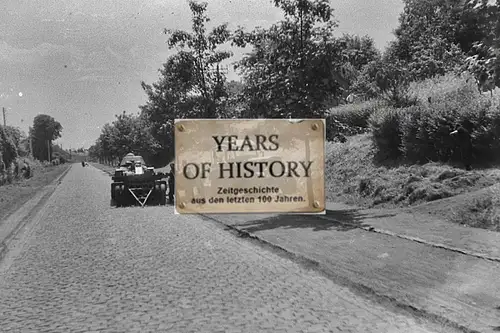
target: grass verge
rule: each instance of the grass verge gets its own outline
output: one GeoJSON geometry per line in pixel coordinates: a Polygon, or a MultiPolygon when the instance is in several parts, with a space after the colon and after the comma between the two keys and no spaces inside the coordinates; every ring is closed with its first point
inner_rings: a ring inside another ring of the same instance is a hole
{"type": "Polygon", "coordinates": [[[36,194],[38,190],[51,183],[68,168],[71,166],[67,164],[62,165],[41,167],[37,171],[34,176],[28,179],[15,180],[13,183],[0,186],[0,221],[2,221],[8,216],[19,208],[36,194]]]}
{"type": "Polygon", "coordinates": [[[456,223],[500,232],[500,188],[497,186],[493,186],[483,191],[482,191],[462,204],[457,206],[449,215],[448,219],[456,223]]]}
{"type": "MultiPolygon", "coordinates": [[[[421,165],[402,165],[395,162],[391,165],[380,165],[375,162],[375,150],[372,145],[370,134],[362,134],[350,137],[346,143],[337,143],[329,142],[326,146],[326,168],[325,172],[327,199],[367,208],[407,208],[430,202],[436,202],[429,210],[438,211],[442,208],[437,200],[461,195],[460,199],[452,202],[455,207],[454,214],[448,213],[444,218],[454,222],[498,231],[499,223],[498,207],[500,203],[500,189],[495,191],[485,189],[500,182],[500,169],[479,169],[467,171],[460,167],[456,167],[441,163],[429,163],[421,165]],[[475,197],[472,193],[483,189],[483,195],[475,197]]],[[[442,205],[450,205],[450,201],[443,200],[442,205]]]]}

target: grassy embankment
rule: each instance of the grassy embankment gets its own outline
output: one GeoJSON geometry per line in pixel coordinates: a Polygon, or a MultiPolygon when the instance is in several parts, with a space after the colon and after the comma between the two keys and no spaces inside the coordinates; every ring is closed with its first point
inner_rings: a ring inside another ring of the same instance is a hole
{"type": "Polygon", "coordinates": [[[328,199],[364,207],[383,208],[410,208],[418,212],[438,215],[452,222],[500,231],[500,189],[494,185],[500,181],[500,171],[497,167],[500,148],[500,95],[497,91],[492,98],[489,93],[480,95],[470,79],[447,76],[412,85],[410,92],[418,99],[417,105],[404,109],[392,109],[379,100],[333,108],[330,116],[350,128],[364,129],[366,133],[349,136],[346,143],[329,142],[327,146],[326,179],[328,199]],[[456,155],[457,144],[449,134],[462,119],[470,119],[474,125],[473,143],[476,154],[473,170],[466,172],[456,155]],[[422,159],[432,155],[434,162],[422,163],[422,159]],[[430,95],[431,103],[427,100],[430,95]]]}

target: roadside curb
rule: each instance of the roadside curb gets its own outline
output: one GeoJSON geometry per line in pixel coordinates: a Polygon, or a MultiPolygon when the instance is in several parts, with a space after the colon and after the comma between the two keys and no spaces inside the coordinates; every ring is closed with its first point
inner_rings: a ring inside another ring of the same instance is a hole
{"type": "MultiPolygon", "coordinates": [[[[436,323],[444,324],[465,333],[480,333],[480,331],[473,330],[466,327],[445,317],[432,313],[420,307],[412,305],[393,297],[382,294],[365,284],[354,282],[343,276],[336,274],[330,269],[329,269],[319,261],[295,252],[289,250],[281,246],[256,235],[226,223],[218,219],[206,214],[200,214],[198,215],[224,226],[228,230],[237,233],[239,237],[252,239],[266,246],[283,253],[287,256],[305,263],[309,268],[319,272],[335,282],[348,288],[354,292],[363,296],[369,295],[381,304],[387,304],[410,313],[416,317],[432,320],[436,323]]],[[[345,224],[344,222],[338,222],[345,224]]]]}
{"type": "MultiPolygon", "coordinates": [[[[0,261],[2,261],[9,250],[9,245],[11,242],[28,223],[30,221],[29,217],[33,211],[44,199],[50,198],[60,183],[61,179],[71,170],[72,166],[70,164],[59,176],[50,183],[46,185],[41,189],[39,193],[41,193],[44,191],[48,191],[45,193],[34,203],[34,207],[29,210],[26,215],[22,217],[19,221],[15,221],[15,226],[0,243],[0,261]],[[56,186],[51,189],[52,186],[56,186]]],[[[28,204],[30,200],[26,202],[16,211],[13,214],[21,210],[28,204]]]]}

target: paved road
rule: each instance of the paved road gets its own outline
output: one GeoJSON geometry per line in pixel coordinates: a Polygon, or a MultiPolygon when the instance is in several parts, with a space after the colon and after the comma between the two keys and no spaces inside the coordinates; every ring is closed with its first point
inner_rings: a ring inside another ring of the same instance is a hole
{"type": "Polygon", "coordinates": [[[34,219],[31,227],[0,265],[0,328],[2,332],[276,332],[432,332],[412,319],[389,311],[356,295],[325,278],[273,253],[232,235],[215,224],[195,216],[173,215],[173,207],[109,208],[109,177],[93,167],[84,168],[74,165],[42,211],[34,219]]]}

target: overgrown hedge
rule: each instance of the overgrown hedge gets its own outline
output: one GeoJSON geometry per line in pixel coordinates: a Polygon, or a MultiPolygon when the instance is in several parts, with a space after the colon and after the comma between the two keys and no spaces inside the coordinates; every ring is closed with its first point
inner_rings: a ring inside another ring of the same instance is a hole
{"type": "Polygon", "coordinates": [[[49,165],[49,164],[46,165],[36,160],[31,157],[18,157],[2,172],[0,172],[0,186],[2,185],[9,184],[16,180],[31,178],[37,173],[41,172],[41,170],[49,165]]]}
{"type": "Polygon", "coordinates": [[[14,162],[18,155],[18,150],[15,141],[15,139],[4,126],[0,126],[0,173],[5,173],[11,164],[14,162]]]}
{"type": "Polygon", "coordinates": [[[375,99],[361,103],[341,105],[330,110],[328,115],[326,118],[326,139],[329,141],[334,141],[338,139],[338,136],[349,136],[364,133],[370,130],[368,119],[378,109],[384,106],[386,103],[375,99]]]}
{"type": "Polygon", "coordinates": [[[9,184],[15,180],[32,177],[37,171],[38,173],[45,166],[30,156],[26,156],[26,154],[22,148],[20,139],[16,130],[12,128],[0,126],[0,185],[9,184]]]}
{"type": "Polygon", "coordinates": [[[431,98],[430,102],[420,97],[418,104],[410,107],[398,109],[387,107],[380,108],[371,114],[368,122],[371,129],[373,142],[379,157],[383,159],[395,159],[400,158],[411,163],[423,163],[431,161],[440,162],[461,162],[460,146],[458,141],[449,134],[467,120],[473,124],[472,143],[475,164],[484,166],[500,162],[500,101],[498,97],[492,97],[488,94],[480,95],[472,80],[466,81],[462,78],[451,80],[446,76],[440,84],[434,80],[435,89],[423,89],[431,98]],[[443,89],[443,86],[449,86],[451,81],[454,85],[452,89],[443,89]]]}

